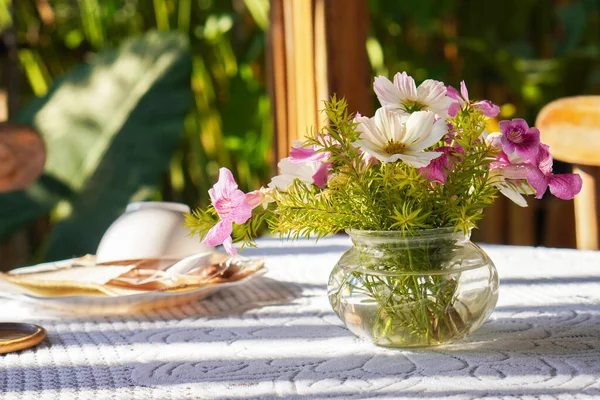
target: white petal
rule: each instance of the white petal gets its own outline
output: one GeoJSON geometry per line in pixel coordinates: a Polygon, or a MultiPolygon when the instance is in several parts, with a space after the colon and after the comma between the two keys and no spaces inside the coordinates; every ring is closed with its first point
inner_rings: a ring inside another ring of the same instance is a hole
{"type": "Polygon", "coordinates": [[[496,186],[498,187],[501,193],[512,201],[516,204],[522,207],[527,207],[527,203],[524,197],[513,188],[511,186],[505,185],[500,185],[496,186]]]}
{"type": "Polygon", "coordinates": [[[295,178],[290,175],[278,175],[273,177],[272,177],[271,181],[268,185],[268,188],[274,188],[282,190],[286,190],[292,183],[295,178]]]}
{"type": "Polygon", "coordinates": [[[431,126],[428,134],[420,139],[420,141],[409,147],[409,151],[420,151],[430,147],[439,141],[447,132],[447,127],[445,121],[440,119],[431,126]]]}
{"type": "MultiPolygon", "coordinates": [[[[429,111],[418,111],[411,114],[406,120],[405,127],[406,131],[403,143],[410,147],[413,150],[412,146],[415,145],[429,135],[433,126],[435,117],[434,113],[429,111]]],[[[415,151],[421,150],[423,148],[416,150],[415,151]]]]}
{"type": "Polygon", "coordinates": [[[447,91],[446,86],[443,82],[427,79],[421,83],[417,89],[418,97],[418,101],[423,104],[429,105],[438,102],[446,97],[446,93],[447,91]]]}
{"type": "Polygon", "coordinates": [[[507,154],[509,160],[511,164],[523,164],[527,160],[517,155],[516,150],[509,154],[507,154]]]}
{"type": "Polygon", "coordinates": [[[495,132],[488,134],[486,138],[485,139],[486,144],[489,146],[494,147],[500,149],[502,148],[501,139],[501,137],[504,135],[500,132],[495,132]]]}
{"type": "Polygon", "coordinates": [[[484,128],[479,138],[479,140],[484,141],[482,142],[487,142],[487,139],[489,136],[490,135],[488,131],[484,128]]]}
{"type": "Polygon", "coordinates": [[[381,135],[384,140],[382,144],[384,146],[389,140],[402,143],[405,135],[405,125],[406,117],[403,117],[392,111],[382,107],[377,110],[374,119],[374,121],[381,135]]]}
{"type": "Polygon", "coordinates": [[[394,85],[390,80],[383,76],[375,77],[373,86],[377,97],[381,105],[387,107],[391,109],[396,109],[400,110],[401,98],[401,93],[394,85]]]}
{"type": "Polygon", "coordinates": [[[420,168],[428,166],[433,159],[440,157],[444,153],[438,152],[421,152],[419,153],[397,154],[398,158],[410,165],[416,168],[420,168]]]}
{"type": "Polygon", "coordinates": [[[448,117],[448,110],[450,106],[453,102],[450,98],[446,97],[444,98],[430,103],[427,108],[437,114],[440,118],[445,119],[448,117]]]}
{"type": "Polygon", "coordinates": [[[376,117],[373,118],[362,117],[358,118],[359,124],[356,129],[357,131],[361,133],[360,138],[362,140],[371,142],[375,144],[379,147],[383,147],[387,143],[389,139],[384,132],[380,130],[376,122],[376,117]]]}
{"type": "Polygon", "coordinates": [[[418,101],[418,94],[416,85],[414,79],[405,72],[397,73],[394,77],[394,85],[400,93],[400,100],[418,101]]]}
{"type": "Polygon", "coordinates": [[[363,146],[363,143],[355,142],[362,151],[382,162],[392,162],[396,161],[400,158],[401,154],[396,154],[390,155],[386,153],[382,150],[367,146],[363,146]]]}
{"type": "Polygon", "coordinates": [[[280,167],[281,174],[272,178],[271,182],[268,185],[269,188],[276,188],[281,190],[285,190],[292,184],[295,179],[298,179],[307,184],[313,184],[313,176],[321,165],[321,162],[313,162],[295,163],[291,162],[289,158],[283,158],[278,164],[279,169],[280,167]]]}

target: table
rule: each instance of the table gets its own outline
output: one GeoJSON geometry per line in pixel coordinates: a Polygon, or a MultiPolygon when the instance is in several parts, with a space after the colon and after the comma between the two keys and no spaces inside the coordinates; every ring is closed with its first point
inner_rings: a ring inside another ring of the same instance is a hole
{"type": "Polygon", "coordinates": [[[48,339],[34,350],[0,356],[0,399],[246,399],[288,397],[296,399],[329,398],[467,398],[519,396],[523,398],[587,398],[600,395],[600,252],[521,247],[483,246],[496,263],[501,279],[500,299],[494,315],[481,329],[458,345],[437,349],[405,351],[379,348],[357,338],[346,330],[330,308],[325,293],[327,279],[331,268],[351,243],[343,236],[320,240],[316,245],[309,241],[289,242],[262,239],[259,249],[248,249],[245,255],[266,255],[269,273],[245,285],[223,290],[208,299],[174,309],[149,312],[136,316],[93,316],[75,317],[50,313],[10,300],[0,300],[0,319],[37,322],[48,328],[48,339]]]}

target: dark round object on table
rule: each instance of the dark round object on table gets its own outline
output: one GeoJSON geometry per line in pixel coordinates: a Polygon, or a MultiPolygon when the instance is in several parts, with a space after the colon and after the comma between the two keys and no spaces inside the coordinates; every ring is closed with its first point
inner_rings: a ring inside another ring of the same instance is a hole
{"type": "Polygon", "coordinates": [[[32,347],[40,343],[46,336],[46,330],[38,325],[23,323],[0,323],[0,354],[18,351],[32,347]]]}

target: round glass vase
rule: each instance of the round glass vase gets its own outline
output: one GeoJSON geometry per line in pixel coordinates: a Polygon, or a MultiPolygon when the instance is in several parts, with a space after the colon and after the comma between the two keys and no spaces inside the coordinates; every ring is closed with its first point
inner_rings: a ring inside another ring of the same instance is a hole
{"type": "Polygon", "coordinates": [[[328,285],[328,297],[333,309],[349,330],[358,336],[371,341],[376,345],[388,347],[421,347],[442,345],[459,340],[482,325],[494,309],[498,296],[498,277],[494,264],[483,250],[469,240],[469,235],[451,228],[442,228],[421,231],[410,236],[398,231],[370,231],[348,230],[354,246],[341,257],[331,274],[328,285]]]}

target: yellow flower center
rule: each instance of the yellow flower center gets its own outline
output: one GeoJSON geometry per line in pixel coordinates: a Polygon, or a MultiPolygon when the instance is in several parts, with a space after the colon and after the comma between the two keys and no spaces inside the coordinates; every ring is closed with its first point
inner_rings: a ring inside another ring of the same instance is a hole
{"type": "Polygon", "coordinates": [[[406,148],[406,144],[392,141],[390,141],[383,147],[383,151],[389,155],[399,154],[403,154],[406,148]]]}

